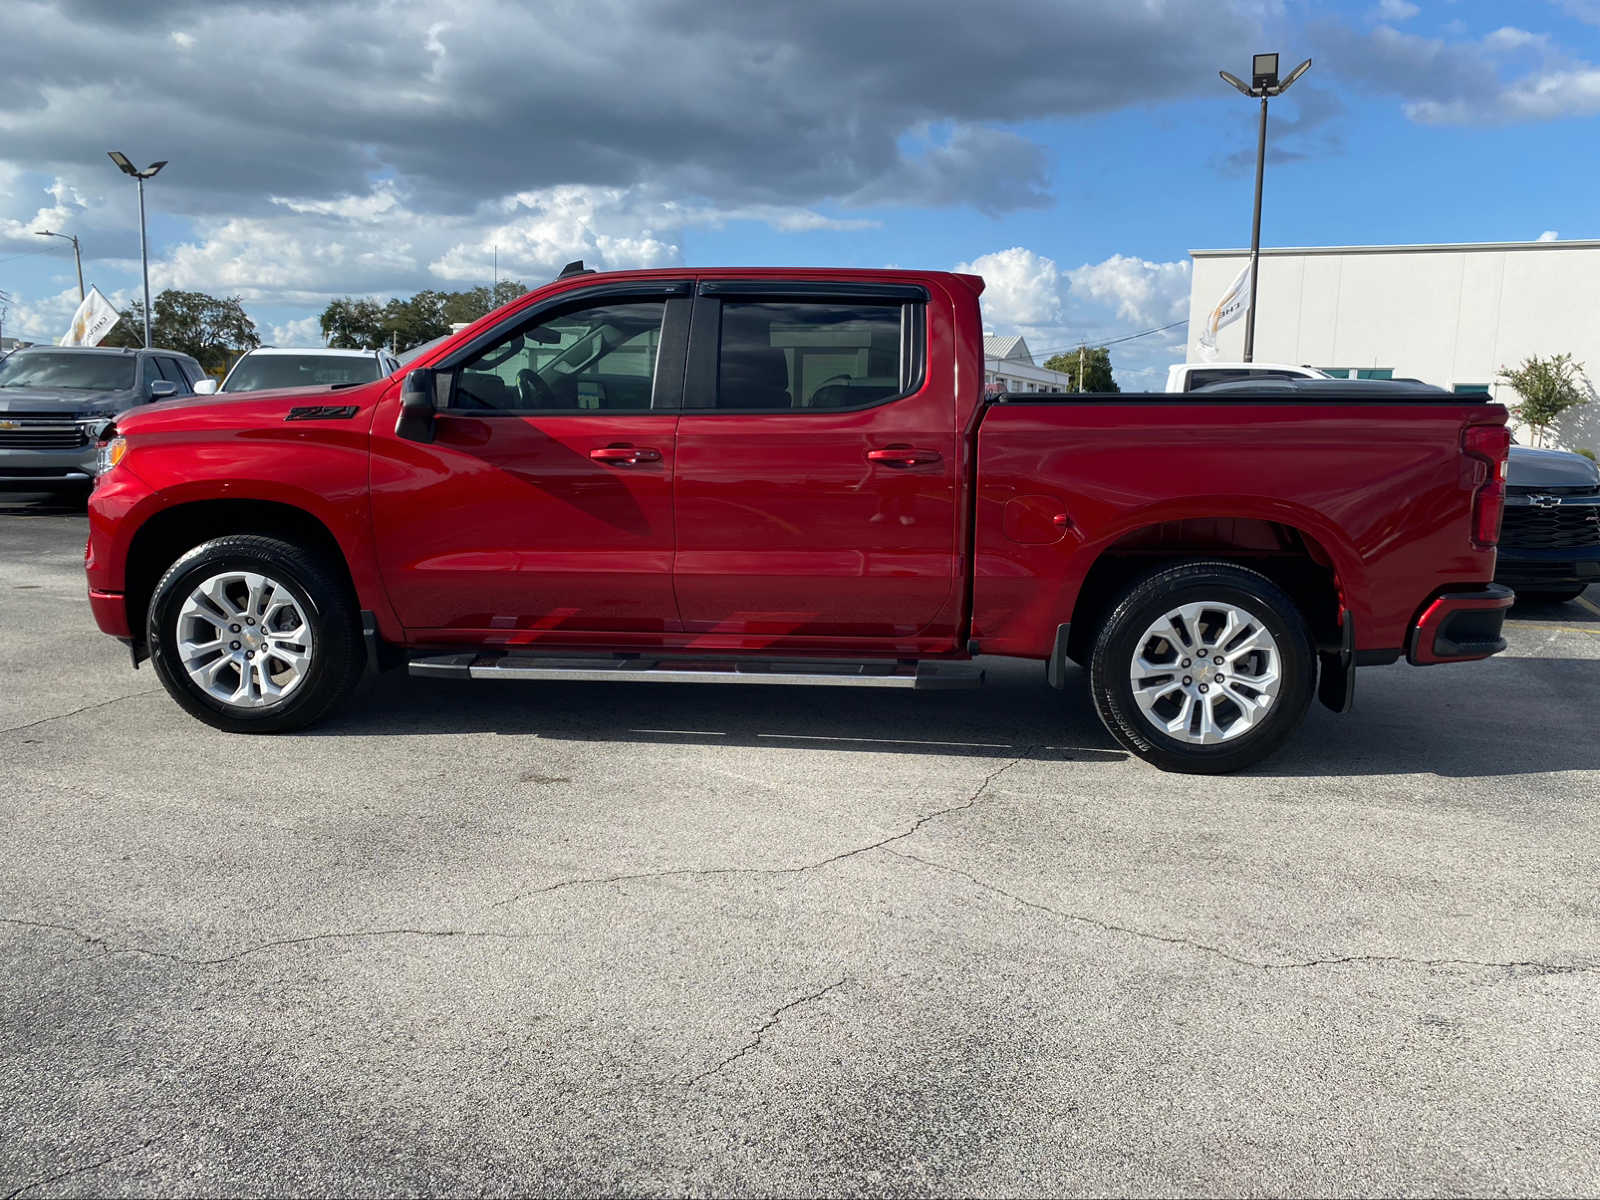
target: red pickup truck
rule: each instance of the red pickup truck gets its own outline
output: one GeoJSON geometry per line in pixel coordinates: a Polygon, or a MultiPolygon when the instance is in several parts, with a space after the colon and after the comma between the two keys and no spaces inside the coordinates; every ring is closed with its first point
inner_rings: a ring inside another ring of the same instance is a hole
{"type": "Polygon", "coordinates": [[[165,403],[123,417],[104,436],[86,557],[91,604],[100,627],[151,659],[170,695],[201,720],[230,731],[284,732],[323,718],[371,671],[403,664],[416,676],[940,688],[980,683],[979,654],[1033,658],[1058,689],[1081,664],[1105,726],[1126,749],[1168,770],[1232,771],[1269,753],[1298,725],[1314,693],[1337,711],[1350,707],[1357,666],[1475,660],[1497,652],[1510,591],[1492,584],[1508,442],[1505,409],[1463,397],[1350,388],[1319,394],[986,395],[978,277],[925,271],[694,269],[597,274],[579,266],[427,351],[407,372],[366,384],[165,403]]]}

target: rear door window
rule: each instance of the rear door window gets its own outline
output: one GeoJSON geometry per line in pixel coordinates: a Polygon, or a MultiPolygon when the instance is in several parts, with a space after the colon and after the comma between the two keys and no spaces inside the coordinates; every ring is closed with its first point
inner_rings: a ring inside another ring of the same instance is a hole
{"type": "Polygon", "coordinates": [[[793,301],[775,302],[722,302],[715,407],[725,409],[810,411],[860,408],[902,395],[909,375],[905,359],[907,304],[793,301]]]}

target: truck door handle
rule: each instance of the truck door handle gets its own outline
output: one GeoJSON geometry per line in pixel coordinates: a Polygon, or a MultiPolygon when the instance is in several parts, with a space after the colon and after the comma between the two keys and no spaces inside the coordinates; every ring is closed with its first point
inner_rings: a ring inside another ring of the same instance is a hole
{"type": "Polygon", "coordinates": [[[937,463],[942,459],[939,451],[908,446],[892,446],[884,448],[869,450],[866,457],[871,462],[879,463],[898,468],[937,463]]]}
{"type": "Polygon", "coordinates": [[[647,447],[635,447],[631,445],[618,444],[592,449],[589,453],[590,460],[621,465],[636,465],[640,463],[661,461],[661,454],[659,450],[647,447]]]}

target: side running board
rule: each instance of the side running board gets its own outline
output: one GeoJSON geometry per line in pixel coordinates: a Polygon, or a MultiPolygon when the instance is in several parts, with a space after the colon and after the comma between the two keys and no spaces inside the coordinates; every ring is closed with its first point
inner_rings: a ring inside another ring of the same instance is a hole
{"type": "Polygon", "coordinates": [[[411,655],[408,664],[409,675],[428,678],[797,685],[929,689],[975,688],[983,683],[984,670],[965,662],[839,661],[826,660],[617,656],[560,656],[486,652],[411,655]]]}

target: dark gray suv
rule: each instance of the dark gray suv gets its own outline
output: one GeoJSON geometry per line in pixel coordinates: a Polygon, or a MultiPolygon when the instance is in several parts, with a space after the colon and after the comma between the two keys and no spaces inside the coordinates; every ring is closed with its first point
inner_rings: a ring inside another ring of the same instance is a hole
{"type": "Polygon", "coordinates": [[[194,395],[194,384],[207,376],[197,361],[185,354],[169,350],[39,346],[21,349],[0,360],[0,488],[39,490],[88,486],[96,474],[95,433],[105,421],[134,406],[169,397],[194,395]]]}

